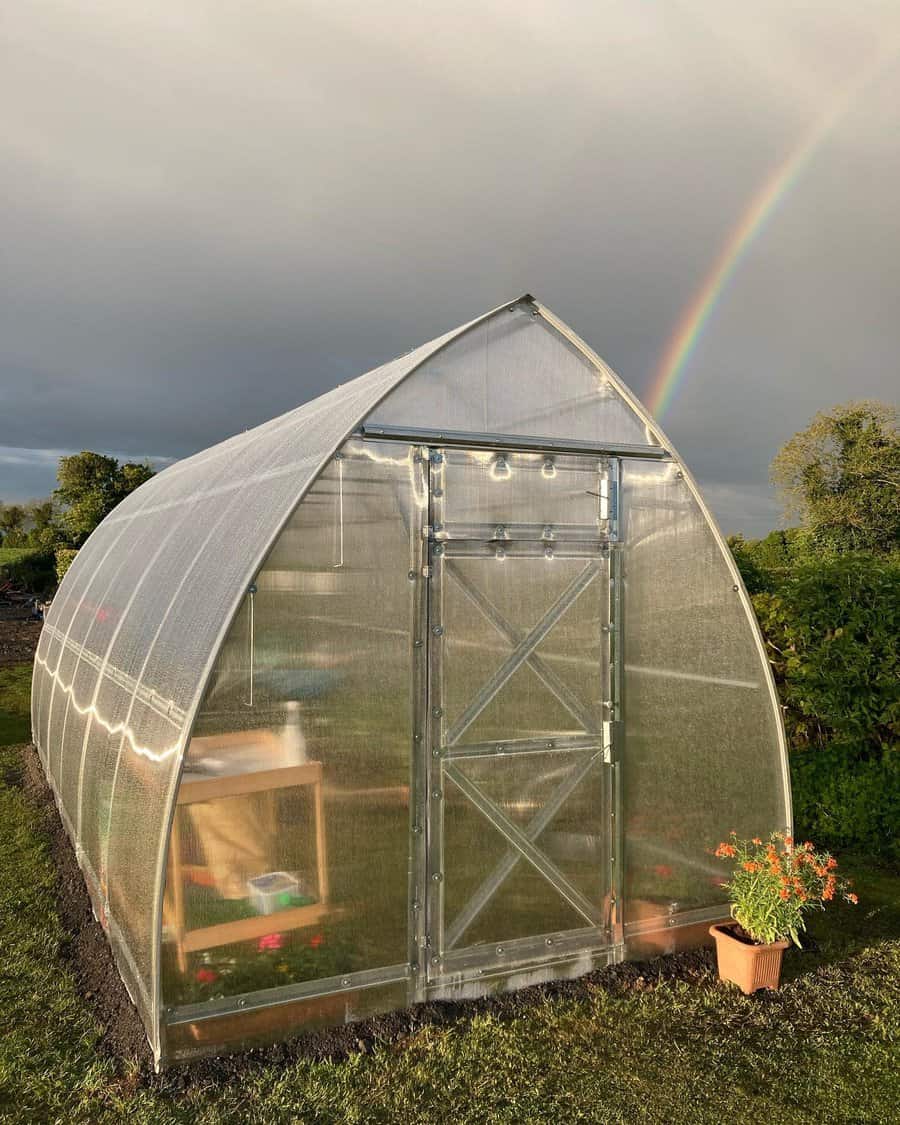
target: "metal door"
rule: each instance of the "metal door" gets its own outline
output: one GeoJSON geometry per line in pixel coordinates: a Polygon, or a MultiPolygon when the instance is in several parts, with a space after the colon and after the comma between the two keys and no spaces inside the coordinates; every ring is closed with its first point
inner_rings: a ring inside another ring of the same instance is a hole
{"type": "Polygon", "coordinates": [[[615,579],[615,462],[598,456],[433,447],[422,452],[428,462],[427,641],[424,857],[426,910],[418,928],[428,986],[514,970],[612,945],[616,895],[614,733],[618,701],[613,657],[618,600],[615,579]]]}

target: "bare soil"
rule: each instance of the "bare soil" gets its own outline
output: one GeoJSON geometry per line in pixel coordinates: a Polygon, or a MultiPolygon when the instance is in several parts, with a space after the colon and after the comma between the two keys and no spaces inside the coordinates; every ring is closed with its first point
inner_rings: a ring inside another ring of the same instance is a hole
{"type": "Polygon", "coordinates": [[[42,623],[31,616],[28,608],[20,606],[0,606],[0,666],[16,663],[33,661],[41,629],[42,623]]]}

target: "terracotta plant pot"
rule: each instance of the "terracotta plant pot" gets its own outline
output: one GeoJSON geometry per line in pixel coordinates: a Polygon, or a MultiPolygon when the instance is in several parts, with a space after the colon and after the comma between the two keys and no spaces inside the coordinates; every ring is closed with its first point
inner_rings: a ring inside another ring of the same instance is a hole
{"type": "Polygon", "coordinates": [[[761,988],[776,990],[779,986],[783,956],[790,943],[782,941],[767,944],[753,944],[741,940],[732,933],[739,923],[731,922],[710,926],[709,932],[715,940],[717,953],[718,970],[720,979],[730,981],[738,985],[745,994],[749,995],[761,988]]]}

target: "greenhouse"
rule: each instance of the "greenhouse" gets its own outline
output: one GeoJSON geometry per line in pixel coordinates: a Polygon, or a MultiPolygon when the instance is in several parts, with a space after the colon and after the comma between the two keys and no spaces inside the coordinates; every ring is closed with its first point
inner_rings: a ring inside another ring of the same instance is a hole
{"type": "Polygon", "coordinates": [[[142,1019],[157,1065],[270,1041],[431,1000],[478,997],[689,944],[723,913],[722,871],[711,852],[728,831],[762,835],[791,823],[790,795],[780,711],[752,608],[727,548],[686,468],[644,408],[600,358],[548,309],[526,294],[280,417],[170,466],[122,501],[83,546],[47,612],[34,667],[33,739],[121,975],[142,1019]]]}

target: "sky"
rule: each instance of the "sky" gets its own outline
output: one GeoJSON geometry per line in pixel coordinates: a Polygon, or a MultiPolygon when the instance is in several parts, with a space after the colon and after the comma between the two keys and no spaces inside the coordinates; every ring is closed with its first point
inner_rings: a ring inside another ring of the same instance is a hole
{"type": "Polygon", "coordinates": [[[48,494],[59,455],[86,448],[164,464],[268,419],[525,291],[535,294],[592,345],[639,396],[651,399],[679,331],[759,193],[785,167],[792,171],[744,242],[725,284],[714,292],[702,330],[672,378],[660,423],[697,478],[725,533],[765,534],[781,517],[766,475],[776,449],[819,410],[853,398],[896,399],[900,376],[900,9],[896,0],[738,1],[724,0],[403,3],[326,0],[81,0],[4,5],[0,37],[0,501],[48,494]]]}

